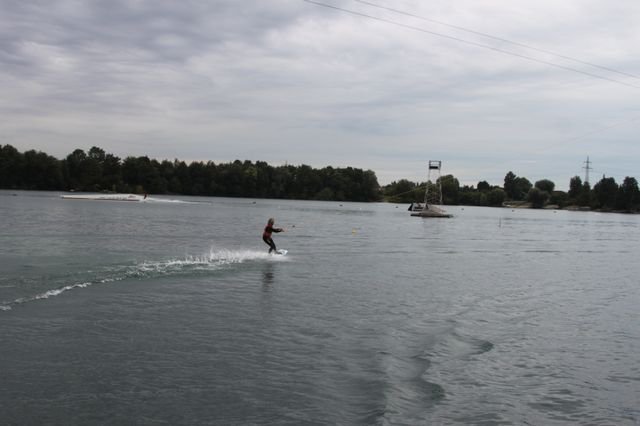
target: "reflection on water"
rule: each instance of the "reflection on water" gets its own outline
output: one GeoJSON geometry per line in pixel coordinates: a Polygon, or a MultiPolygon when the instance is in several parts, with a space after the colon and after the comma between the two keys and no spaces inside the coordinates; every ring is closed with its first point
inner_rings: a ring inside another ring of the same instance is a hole
{"type": "Polygon", "coordinates": [[[272,287],[274,280],[274,265],[270,262],[266,262],[262,268],[262,287],[263,291],[270,291],[272,287]]]}

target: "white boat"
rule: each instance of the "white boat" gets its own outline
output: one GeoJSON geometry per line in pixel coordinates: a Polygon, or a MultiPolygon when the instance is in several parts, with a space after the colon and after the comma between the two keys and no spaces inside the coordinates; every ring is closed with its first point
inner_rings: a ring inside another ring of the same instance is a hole
{"type": "Polygon", "coordinates": [[[421,211],[425,208],[425,204],[420,202],[414,202],[409,206],[408,210],[412,212],[421,211]]]}
{"type": "Polygon", "coordinates": [[[63,195],[60,197],[64,199],[79,200],[88,200],[111,201],[121,201],[140,202],[144,201],[147,197],[146,195],[142,196],[133,194],[83,194],[79,195],[63,195]]]}
{"type": "Polygon", "coordinates": [[[445,218],[449,218],[453,217],[453,215],[445,211],[439,207],[435,205],[427,205],[423,210],[412,212],[410,216],[423,217],[445,218]]]}
{"type": "Polygon", "coordinates": [[[441,161],[429,161],[428,170],[427,187],[426,185],[424,203],[412,203],[409,210],[411,216],[419,217],[440,218],[449,218],[453,216],[445,211],[442,207],[442,191],[440,171],[441,169],[441,161]],[[435,179],[435,184],[432,183],[432,171],[435,179]]]}

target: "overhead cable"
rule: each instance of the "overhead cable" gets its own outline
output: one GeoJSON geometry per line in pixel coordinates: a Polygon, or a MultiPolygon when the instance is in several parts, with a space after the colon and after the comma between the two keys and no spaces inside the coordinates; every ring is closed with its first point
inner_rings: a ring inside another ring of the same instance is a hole
{"type": "Polygon", "coordinates": [[[353,0],[353,1],[373,7],[381,9],[433,23],[480,36],[516,46],[543,53],[567,60],[596,68],[640,80],[640,76],[621,71],[608,67],[585,61],[565,55],[557,53],[544,49],[539,48],[526,44],[499,37],[486,33],[455,25],[429,18],[424,17],[416,14],[376,4],[365,0],[353,0]]]}
{"type": "Polygon", "coordinates": [[[313,0],[302,0],[304,1],[319,6],[336,10],[354,15],[381,22],[428,34],[482,48],[534,62],[576,73],[582,74],[590,77],[615,83],[640,90],[640,86],[636,85],[612,78],[585,71],[575,68],[562,65],[530,56],[513,52],[492,46],[429,30],[384,18],[378,17],[332,5],[313,0]]]}

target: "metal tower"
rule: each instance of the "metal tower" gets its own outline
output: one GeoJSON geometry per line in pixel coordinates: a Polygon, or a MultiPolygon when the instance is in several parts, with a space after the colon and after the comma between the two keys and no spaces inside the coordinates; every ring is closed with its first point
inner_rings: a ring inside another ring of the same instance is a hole
{"type": "Polygon", "coordinates": [[[590,166],[591,163],[588,156],[587,155],[587,159],[585,162],[586,166],[582,168],[585,169],[585,179],[584,183],[589,183],[589,171],[593,169],[590,166]]]}
{"type": "Polygon", "coordinates": [[[424,206],[420,206],[417,208],[412,208],[411,216],[430,218],[450,218],[452,215],[443,210],[440,206],[442,205],[443,201],[441,177],[441,161],[429,161],[428,166],[428,173],[425,193],[424,206]]]}
{"type": "Polygon", "coordinates": [[[427,184],[425,192],[425,203],[427,206],[432,205],[442,205],[443,201],[441,179],[441,161],[430,160],[428,164],[428,173],[427,184]]]}

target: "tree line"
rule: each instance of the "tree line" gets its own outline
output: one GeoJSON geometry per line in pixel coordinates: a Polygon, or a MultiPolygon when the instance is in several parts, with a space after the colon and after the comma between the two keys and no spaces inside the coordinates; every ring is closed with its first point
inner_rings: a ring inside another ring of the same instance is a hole
{"type": "Polygon", "coordinates": [[[306,165],[271,166],[265,162],[237,161],[228,163],[198,162],[187,163],[176,159],[159,161],[145,156],[120,158],[94,146],[87,152],[78,148],[61,160],[40,151],[30,150],[22,153],[10,145],[0,145],[0,188],[7,189],[48,190],[169,194],[240,197],[328,200],[345,201],[378,201],[380,197],[380,187],[374,172],[350,167],[342,168],[327,167],[316,169],[306,165]]]}
{"type": "Polygon", "coordinates": [[[568,192],[556,190],[554,182],[544,178],[532,184],[527,178],[515,175],[511,170],[506,174],[502,186],[492,185],[482,180],[475,185],[460,185],[458,179],[449,174],[441,177],[439,181],[416,183],[403,178],[381,188],[374,172],[350,167],[342,168],[327,167],[316,169],[306,165],[271,166],[265,162],[237,161],[228,163],[196,162],[187,163],[176,159],[159,161],[145,156],[120,158],[94,146],[87,152],[78,148],[61,160],[39,151],[29,150],[22,153],[10,145],[0,145],[0,189],[14,189],[173,194],[211,196],[273,198],[338,201],[386,201],[400,203],[422,202],[427,187],[433,190],[441,186],[444,205],[502,206],[506,203],[526,203],[535,209],[550,206],[561,208],[570,207],[608,211],[640,212],[640,192],[636,178],[626,177],[620,185],[611,177],[604,177],[592,187],[577,175],[570,179],[568,192]]]}
{"type": "Polygon", "coordinates": [[[444,205],[502,206],[507,202],[519,204],[525,203],[534,208],[552,207],[557,208],[579,208],[609,211],[640,212],[640,191],[637,180],[633,177],[625,177],[622,183],[618,184],[613,177],[604,177],[591,188],[588,182],[583,182],[579,176],[575,176],[570,179],[568,192],[556,190],[555,183],[547,179],[536,181],[533,185],[526,177],[520,177],[509,171],[505,176],[503,186],[491,185],[485,181],[478,182],[477,186],[460,185],[457,179],[452,175],[442,176],[439,181],[418,183],[403,179],[392,183],[382,188],[384,198],[390,201],[406,203],[422,201],[427,188],[434,190],[441,185],[444,205]]]}

